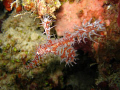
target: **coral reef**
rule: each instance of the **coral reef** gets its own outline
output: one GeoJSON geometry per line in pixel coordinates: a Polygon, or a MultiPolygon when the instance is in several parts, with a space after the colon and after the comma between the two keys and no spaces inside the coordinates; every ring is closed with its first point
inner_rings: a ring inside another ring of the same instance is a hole
{"type": "Polygon", "coordinates": [[[119,1],[118,10],[119,8],[118,15],[117,21],[118,23],[119,28],[120,26],[120,3],[119,1]]]}
{"type": "Polygon", "coordinates": [[[11,84],[15,82],[11,81],[14,80],[16,78],[16,74],[11,74],[12,71],[12,73],[22,66],[23,67],[24,67],[23,64],[24,64],[29,60],[34,57],[35,50],[39,43],[43,43],[46,42],[46,37],[41,33],[38,31],[37,30],[39,27],[40,26],[36,24],[39,23],[39,20],[36,20],[34,23],[33,21],[35,17],[34,15],[29,14],[23,15],[25,16],[14,17],[15,13],[15,10],[9,17],[9,18],[4,21],[2,27],[2,32],[4,32],[0,34],[0,51],[1,49],[0,56],[0,64],[1,70],[6,69],[7,72],[10,72],[10,74],[7,74],[7,75],[4,80],[2,77],[4,77],[4,74],[2,76],[2,73],[5,73],[6,75],[6,72],[4,71],[1,72],[1,79],[0,83],[1,90],[5,90],[5,88],[7,89],[11,88],[6,86],[13,85],[11,84]],[[9,82],[6,81],[8,80],[9,82]],[[12,77],[13,79],[11,79],[12,77]]]}
{"type": "Polygon", "coordinates": [[[80,26],[81,26],[82,21],[85,19],[85,22],[87,22],[91,19],[89,18],[94,18],[92,17],[99,19],[103,21],[103,15],[102,15],[104,11],[104,8],[102,6],[106,0],[81,0],[81,1],[77,3],[78,2],[73,2],[72,4],[68,2],[64,3],[60,8],[60,9],[56,15],[57,15],[56,27],[55,28],[57,32],[58,37],[59,36],[63,36],[65,32],[65,31],[74,32],[74,29],[73,29],[75,25],[80,26]]]}
{"type": "Polygon", "coordinates": [[[110,0],[104,4],[105,10],[104,16],[105,14],[106,16],[105,18],[110,20],[110,22],[111,22],[109,26],[107,26],[107,35],[106,39],[102,40],[103,41],[99,44],[98,53],[96,53],[95,57],[98,64],[99,77],[98,78],[96,82],[96,85],[97,83],[99,89],[105,89],[114,90],[112,89],[118,90],[120,89],[119,85],[119,81],[120,82],[118,78],[119,78],[119,74],[120,66],[119,68],[120,62],[119,56],[120,54],[120,48],[119,50],[120,41],[119,36],[120,38],[120,27],[119,29],[117,20],[118,16],[118,11],[119,13],[118,6],[118,1],[115,0],[115,1],[110,0]],[[115,82],[117,81],[118,83],[115,82]],[[109,9],[108,7],[109,5],[109,9]],[[114,18],[111,18],[112,17],[114,18]]]}
{"type": "Polygon", "coordinates": [[[120,43],[119,12],[119,1],[115,0],[67,0],[69,1],[63,0],[16,0],[9,3],[4,0],[5,4],[4,5],[6,9],[8,5],[8,12],[4,12],[3,16],[0,17],[1,24],[0,41],[0,90],[100,90],[98,89],[107,90],[119,90],[120,82],[119,77],[120,79],[120,48],[119,50],[120,43]],[[52,36],[51,32],[55,34],[56,37],[52,36]],[[54,33],[55,29],[57,34],[54,33]],[[64,37],[58,37],[62,35],[64,37]],[[66,63],[60,63],[64,61],[66,63]]]}
{"type": "Polygon", "coordinates": [[[21,4],[23,8],[24,6],[24,9],[31,12],[36,14],[37,13],[39,15],[38,18],[41,18],[42,16],[47,14],[53,17],[53,18],[57,18],[56,17],[54,14],[54,13],[56,10],[57,9],[61,6],[61,4],[59,0],[27,0],[29,1],[25,0],[22,0],[22,4],[21,2],[20,4],[21,1],[19,0],[15,0],[15,1],[11,3],[11,10],[13,7],[15,3],[17,5],[15,7],[17,12],[17,7],[18,9],[21,4]]]}
{"type": "Polygon", "coordinates": [[[10,59],[15,60],[19,59],[18,60],[23,58],[27,55],[25,54],[29,54],[30,56],[26,57],[32,58],[31,57],[31,54],[34,53],[35,46],[38,46],[38,42],[45,41],[43,37],[45,36],[40,36],[40,32],[39,34],[36,32],[35,31],[38,27],[38,25],[36,25],[37,21],[33,23],[32,23],[35,17],[33,16],[35,15],[28,17],[29,14],[24,15],[24,17],[12,17],[16,14],[13,13],[8,19],[4,21],[4,23],[2,27],[2,29],[4,33],[0,35],[2,39],[1,40],[1,48],[3,53],[6,53],[6,57],[2,57],[2,54],[1,57],[3,59],[10,59]],[[13,54],[13,57],[9,56],[12,54],[13,54]],[[27,17],[27,21],[25,20],[27,17]],[[23,56],[24,54],[24,57],[23,56]]]}

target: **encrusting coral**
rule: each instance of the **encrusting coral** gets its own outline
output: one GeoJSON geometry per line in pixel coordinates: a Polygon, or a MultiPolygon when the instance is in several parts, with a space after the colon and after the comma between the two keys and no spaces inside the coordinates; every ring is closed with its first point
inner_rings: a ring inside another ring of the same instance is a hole
{"type": "Polygon", "coordinates": [[[56,15],[57,19],[55,24],[56,24],[55,30],[56,29],[58,37],[59,36],[63,36],[66,31],[73,32],[74,32],[74,29],[72,29],[76,26],[81,26],[81,24],[85,18],[85,22],[87,22],[91,19],[90,18],[94,17],[92,18],[96,18],[102,21],[103,23],[104,21],[103,17],[104,8],[102,7],[104,3],[104,1],[107,1],[105,0],[80,0],[80,2],[75,2],[71,3],[67,2],[63,4],[60,8],[60,9],[56,15]]]}
{"type": "Polygon", "coordinates": [[[31,56],[34,52],[35,47],[39,46],[38,45],[38,42],[45,41],[45,38],[42,37],[44,37],[41,33],[35,32],[39,26],[35,24],[39,22],[38,21],[34,22],[33,21],[35,17],[31,15],[32,16],[28,16],[31,14],[27,14],[23,16],[19,17],[12,17],[14,16],[13,14],[5,21],[4,21],[2,29],[3,29],[4,34],[1,34],[1,39],[2,37],[1,41],[2,43],[1,48],[2,48],[4,53],[6,53],[6,57],[2,57],[2,59],[10,59],[15,60],[19,59],[18,60],[23,58],[25,57],[22,57],[27,55],[27,58],[31,58],[31,56]],[[13,56],[9,56],[11,55],[13,54],[13,56]]]}
{"type": "MultiPolygon", "coordinates": [[[[30,14],[29,13],[23,16],[15,17],[14,18],[15,12],[14,10],[9,17],[3,23],[2,28],[2,32],[4,33],[0,33],[0,50],[1,48],[0,56],[0,64],[1,70],[4,69],[6,69],[7,72],[9,72],[9,74],[7,73],[6,79],[2,79],[3,75],[1,76],[0,86],[1,90],[5,90],[5,86],[6,88],[6,90],[11,87],[7,87],[8,84],[9,86],[10,85],[15,82],[11,81],[10,80],[7,85],[7,83],[7,80],[11,79],[12,80],[11,78],[12,76],[14,80],[17,74],[11,74],[11,72],[17,71],[15,70],[21,67],[21,64],[23,68],[24,67],[23,64],[24,64],[29,60],[34,57],[34,55],[35,51],[34,51],[39,44],[40,43],[44,43],[46,42],[46,38],[42,33],[38,31],[39,25],[36,24],[40,22],[36,20],[36,21],[33,22],[35,16],[30,14]]],[[[4,73],[6,73],[5,71],[4,73]]],[[[25,72],[24,73],[25,75],[25,72]]],[[[12,87],[11,88],[12,90],[12,87]]]]}

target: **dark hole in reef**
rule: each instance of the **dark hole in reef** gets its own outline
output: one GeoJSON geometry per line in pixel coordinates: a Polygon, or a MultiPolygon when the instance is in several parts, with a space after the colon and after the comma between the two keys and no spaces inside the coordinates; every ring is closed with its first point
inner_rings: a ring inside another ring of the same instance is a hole
{"type": "Polygon", "coordinates": [[[2,53],[2,49],[0,47],[0,53],[2,53]]]}

